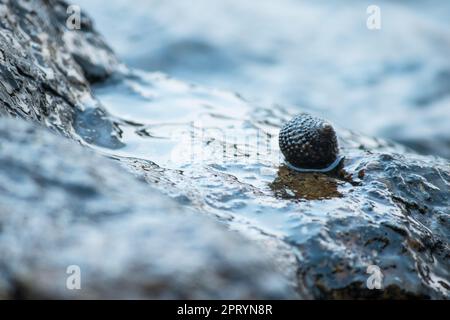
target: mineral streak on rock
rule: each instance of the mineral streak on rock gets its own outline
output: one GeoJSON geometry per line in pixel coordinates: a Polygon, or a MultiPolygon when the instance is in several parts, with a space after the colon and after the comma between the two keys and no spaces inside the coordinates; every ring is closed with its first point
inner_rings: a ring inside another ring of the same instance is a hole
{"type": "Polygon", "coordinates": [[[288,163],[296,169],[300,171],[316,170],[323,171],[328,171],[333,169],[337,165],[339,153],[336,134],[331,124],[305,113],[302,113],[283,125],[280,131],[279,138],[279,146],[288,163]]]}

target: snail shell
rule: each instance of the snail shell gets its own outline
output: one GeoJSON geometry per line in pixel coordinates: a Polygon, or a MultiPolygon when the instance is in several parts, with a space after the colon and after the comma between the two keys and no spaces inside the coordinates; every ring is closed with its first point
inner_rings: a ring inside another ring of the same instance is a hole
{"type": "Polygon", "coordinates": [[[288,122],[284,124],[280,131],[279,138],[279,147],[284,156],[288,166],[292,169],[303,172],[308,171],[326,172],[332,170],[339,164],[343,157],[339,156],[339,151],[337,139],[335,131],[329,123],[321,119],[312,116],[306,113],[301,113],[288,122]]]}

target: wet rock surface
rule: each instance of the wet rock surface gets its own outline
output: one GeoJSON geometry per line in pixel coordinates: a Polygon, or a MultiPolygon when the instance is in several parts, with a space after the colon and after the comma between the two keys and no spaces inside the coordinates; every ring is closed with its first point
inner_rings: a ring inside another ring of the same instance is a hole
{"type": "Polygon", "coordinates": [[[83,148],[23,121],[0,118],[0,257],[0,298],[161,298],[165,299],[182,298],[187,299],[226,298],[230,299],[251,298],[284,298],[292,296],[282,277],[275,272],[262,248],[252,245],[240,236],[229,232],[210,219],[196,215],[182,208],[156,190],[135,179],[111,160],[96,155],[83,148]],[[66,289],[67,267],[76,264],[81,270],[81,290],[66,289]]]}
{"type": "Polygon", "coordinates": [[[341,153],[345,158],[336,169],[328,173],[302,173],[293,171],[286,167],[278,147],[278,132],[281,125],[294,116],[294,111],[277,106],[267,108],[255,106],[230,93],[189,85],[161,75],[131,71],[97,87],[94,91],[120,130],[119,138],[125,146],[119,149],[100,148],[102,152],[118,159],[135,174],[188,206],[192,206],[213,216],[253,240],[283,244],[283,255],[289,262],[283,270],[293,277],[301,298],[441,298],[449,296],[449,197],[450,173],[448,161],[437,157],[421,156],[399,145],[382,140],[363,136],[341,128],[337,128],[341,153]],[[369,290],[366,282],[370,275],[366,269],[371,265],[378,265],[383,273],[383,290],[369,290]],[[136,108],[122,108],[131,104],[136,108]]]}
{"type": "Polygon", "coordinates": [[[181,82],[158,73],[149,73],[118,66],[111,52],[91,28],[92,22],[84,22],[85,30],[75,34],[93,50],[75,51],[65,36],[69,31],[43,23],[41,31],[50,40],[40,46],[36,39],[20,42],[22,31],[31,35],[33,29],[24,29],[21,25],[44,14],[57,20],[59,10],[52,11],[46,1],[40,14],[29,14],[30,2],[4,2],[1,12],[9,14],[8,25],[2,18],[0,58],[8,56],[0,75],[0,109],[2,114],[18,115],[28,120],[37,121],[120,163],[123,167],[116,167],[55,137],[20,122],[1,121],[1,207],[0,248],[9,259],[2,260],[2,295],[30,297],[77,295],[59,287],[60,282],[49,282],[49,276],[64,280],[66,264],[82,264],[91,280],[86,295],[90,297],[104,296],[106,291],[115,297],[185,297],[189,287],[190,297],[221,297],[231,293],[234,285],[243,285],[237,292],[243,297],[257,296],[274,297],[284,296],[306,298],[448,298],[450,294],[450,216],[449,207],[450,169],[448,160],[430,156],[421,156],[402,146],[336,127],[340,151],[345,158],[337,169],[327,174],[293,172],[284,165],[278,146],[278,131],[298,111],[276,105],[267,107],[248,102],[236,94],[181,82]],[[260,280],[274,275],[265,266],[256,272],[255,265],[266,265],[260,247],[298,294],[290,294],[286,287],[260,280]],[[369,290],[366,285],[369,265],[377,265],[383,273],[383,290],[369,290]],[[160,213],[182,210],[157,193],[154,188],[176,200],[190,215],[160,213]],[[170,245],[167,256],[160,260],[144,258],[155,256],[168,238],[170,245]],[[228,228],[227,232],[205,221],[213,217],[228,228]],[[235,246],[242,241],[236,233],[255,243],[253,247],[235,246]],[[152,186],[143,186],[126,174],[126,169],[152,186]],[[221,275],[230,281],[226,290],[216,291],[222,284],[221,275]],[[192,255],[198,259],[179,264],[177,259],[192,255]],[[23,75],[20,70],[22,65],[36,72],[23,75]],[[92,87],[88,80],[96,82],[110,74],[108,79],[92,87]],[[197,275],[205,273],[212,278],[212,284],[197,275]],[[47,50],[53,53],[51,58],[40,58],[47,50]],[[42,59],[48,73],[41,74],[42,59]],[[182,289],[172,291],[178,280],[182,289]],[[223,273],[217,271],[223,266],[230,269],[223,273]],[[59,69],[74,71],[69,76],[59,69]],[[64,67],[56,64],[64,57],[64,67]],[[127,287],[123,294],[116,287],[127,287]]]}
{"type": "Polygon", "coordinates": [[[0,0],[0,113],[22,117],[42,123],[66,136],[72,137],[71,124],[75,111],[97,104],[90,92],[89,80],[95,80],[107,77],[114,70],[118,67],[118,62],[111,50],[93,29],[91,20],[83,15],[80,30],[67,30],[66,25],[68,4],[64,1],[54,0],[44,1],[0,0]]]}
{"type": "MultiPolygon", "coordinates": [[[[278,298],[291,296],[261,255],[260,249],[251,246],[238,236],[225,231],[213,223],[191,215],[182,215],[183,210],[158,192],[141,184],[105,159],[98,158],[74,145],[23,122],[2,119],[0,125],[0,227],[0,248],[2,260],[0,264],[0,297],[5,298],[278,298]],[[66,290],[67,267],[72,264],[80,266],[82,273],[82,290],[66,290]]],[[[81,30],[70,31],[65,28],[67,3],[60,1],[0,1],[0,113],[15,116],[40,123],[67,137],[78,139],[78,133],[88,141],[101,128],[106,128],[95,136],[107,146],[117,142],[115,138],[108,137],[114,124],[102,118],[105,114],[91,94],[90,83],[108,76],[118,65],[116,58],[100,37],[92,28],[92,23],[86,16],[82,17],[81,30]],[[73,123],[78,111],[95,114],[97,121],[75,132],[73,123]]]]}

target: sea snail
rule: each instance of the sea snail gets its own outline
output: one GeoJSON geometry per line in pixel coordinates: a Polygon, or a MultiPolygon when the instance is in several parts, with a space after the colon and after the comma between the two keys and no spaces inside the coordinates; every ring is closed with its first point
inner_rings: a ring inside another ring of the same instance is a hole
{"type": "Polygon", "coordinates": [[[287,166],[294,170],[302,172],[327,172],[333,170],[341,161],[343,157],[339,155],[339,149],[336,134],[331,124],[321,119],[312,116],[306,113],[301,113],[282,126],[279,136],[279,147],[285,158],[287,166]]]}

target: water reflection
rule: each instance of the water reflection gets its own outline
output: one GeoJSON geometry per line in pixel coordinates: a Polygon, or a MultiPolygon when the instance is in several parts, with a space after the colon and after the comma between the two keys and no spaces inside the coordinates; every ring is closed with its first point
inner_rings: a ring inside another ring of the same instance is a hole
{"type": "Polygon", "coordinates": [[[124,147],[126,145],[121,141],[122,131],[118,125],[118,124],[113,121],[105,110],[97,107],[93,108],[88,108],[81,112],[76,113],[73,126],[78,135],[83,139],[83,141],[91,145],[116,150],[124,147]]]}

